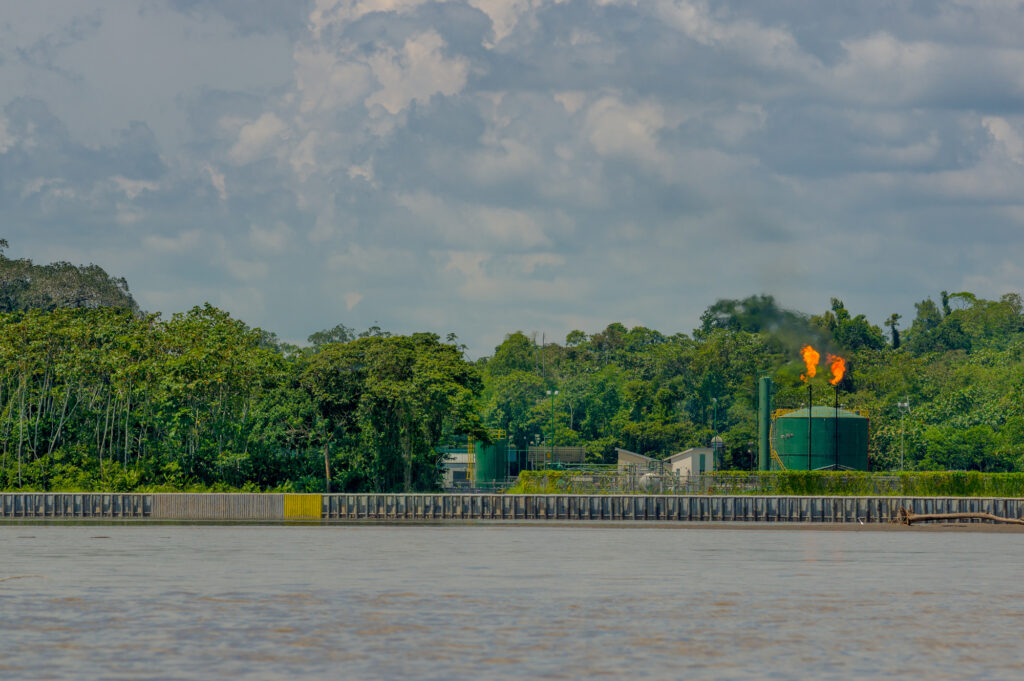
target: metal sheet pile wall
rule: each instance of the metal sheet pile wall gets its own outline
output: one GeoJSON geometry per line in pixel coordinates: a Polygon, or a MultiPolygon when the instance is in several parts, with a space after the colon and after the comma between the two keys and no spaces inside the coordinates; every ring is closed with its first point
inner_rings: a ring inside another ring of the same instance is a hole
{"type": "Polygon", "coordinates": [[[983,512],[1003,517],[1024,519],[1024,499],[888,497],[828,497],[665,495],[347,494],[316,495],[244,494],[92,494],[0,493],[0,519],[134,518],[191,521],[240,521],[323,520],[354,521],[511,520],[741,522],[881,523],[895,520],[901,507],[918,514],[983,512]]]}
{"type": "Polygon", "coordinates": [[[193,520],[280,520],[284,518],[284,494],[185,494],[153,494],[153,505],[152,517],[158,519],[193,520]]]}
{"type": "Polygon", "coordinates": [[[622,495],[514,495],[344,494],[324,496],[325,519],[352,520],[603,520],[709,522],[771,522],[866,523],[891,522],[902,507],[917,513],[986,512],[1005,517],[1024,518],[1024,499],[877,497],[838,497],[622,495]]]}
{"type": "Polygon", "coordinates": [[[140,494],[64,493],[0,493],[0,518],[137,518],[150,517],[151,511],[152,495],[140,494]]]}

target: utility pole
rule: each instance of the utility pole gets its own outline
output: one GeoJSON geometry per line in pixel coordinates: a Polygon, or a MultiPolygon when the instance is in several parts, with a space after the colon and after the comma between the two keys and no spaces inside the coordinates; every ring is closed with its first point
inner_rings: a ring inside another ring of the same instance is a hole
{"type": "Polygon", "coordinates": [[[711,440],[712,454],[712,459],[714,463],[714,468],[716,472],[719,469],[717,439],[717,406],[718,402],[717,397],[712,397],[713,411],[713,435],[711,440]]]}
{"type": "Polygon", "coordinates": [[[901,449],[900,468],[901,472],[904,471],[904,455],[905,451],[904,440],[904,419],[905,415],[910,409],[909,399],[905,397],[905,401],[896,403],[900,411],[901,419],[901,449]]]}
{"type": "Polygon", "coordinates": [[[551,447],[552,463],[554,463],[555,431],[555,397],[559,394],[559,390],[548,390],[547,393],[551,398],[551,447]]]}
{"type": "Polygon", "coordinates": [[[717,404],[718,402],[717,397],[712,397],[711,399],[713,406],[713,438],[717,433],[717,404]]]}

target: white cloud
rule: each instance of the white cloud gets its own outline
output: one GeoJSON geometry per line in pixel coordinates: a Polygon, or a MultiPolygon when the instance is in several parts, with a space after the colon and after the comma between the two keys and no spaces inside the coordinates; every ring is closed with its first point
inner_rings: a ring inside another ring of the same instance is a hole
{"type": "MultiPolygon", "coordinates": [[[[408,13],[432,0],[318,0],[309,18],[310,29],[317,38],[327,29],[357,20],[362,17],[375,12],[401,14],[408,13]]],[[[485,13],[491,21],[495,37],[494,43],[487,43],[489,48],[500,42],[511,33],[523,16],[535,6],[545,4],[544,0],[466,0],[467,3],[485,13]]]]}
{"type": "Polygon", "coordinates": [[[535,5],[543,4],[542,1],[520,0],[467,0],[469,4],[486,13],[491,21],[495,37],[494,43],[488,43],[488,47],[492,47],[508,36],[518,24],[523,16],[535,5]]]}
{"type": "Polygon", "coordinates": [[[257,282],[265,279],[269,272],[269,266],[265,262],[228,256],[223,258],[222,262],[230,274],[239,281],[248,282],[257,282]]]}
{"type": "Polygon", "coordinates": [[[180,232],[171,236],[165,236],[154,234],[143,237],[142,242],[145,249],[159,255],[180,254],[194,250],[201,243],[201,232],[195,229],[180,232]]]}
{"type": "Polygon", "coordinates": [[[315,112],[328,112],[346,108],[363,100],[372,87],[372,72],[366,64],[353,60],[346,52],[338,53],[318,44],[300,44],[294,49],[295,73],[295,85],[300,97],[299,110],[304,114],[315,112]]]}
{"type": "Polygon", "coordinates": [[[801,49],[792,34],[781,28],[765,26],[752,20],[727,16],[727,10],[721,9],[713,12],[707,2],[686,0],[657,0],[654,4],[654,11],[659,18],[679,30],[688,37],[709,48],[725,50],[739,54],[760,67],[785,71],[809,73],[815,71],[819,62],[801,49]]]}
{"type": "Polygon", "coordinates": [[[583,105],[586,100],[587,93],[582,91],[565,91],[553,94],[555,100],[565,108],[566,112],[570,114],[575,114],[583,105]]]}
{"type": "Polygon", "coordinates": [[[865,157],[871,160],[887,164],[904,165],[919,165],[927,163],[935,159],[941,148],[941,143],[938,135],[933,132],[924,141],[901,145],[868,145],[862,152],[865,157]]]}
{"type": "Polygon", "coordinates": [[[658,140],[658,134],[666,125],[664,110],[659,103],[652,101],[628,104],[613,96],[605,96],[593,103],[587,111],[585,124],[588,138],[598,153],[608,156],[623,156],[661,165],[666,159],[658,140]]]}
{"type": "Polygon", "coordinates": [[[566,259],[562,256],[556,253],[534,253],[525,255],[515,255],[507,256],[509,261],[513,264],[514,268],[527,275],[531,275],[540,267],[556,268],[566,263],[566,259]]]}
{"type": "Polygon", "coordinates": [[[63,178],[55,177],[37,177],[25,182],[20,193],[20,198],[25,199],[37,194],[43,194],[60,198],[74,198],[78,195],[75,190],[67,186],[67,182],[63,178]]]}
{"type": "Polygon", "coordinates": [[[444,55],[445,42],[436,31],[426,31],[406,41],[401,51],[386,49],[379,51],[370,57],[368,61],[380,88],[366,99],[367,108],[379,105],[392,114],[397,114],[415,100],[425,101],[435,94],[451,95],[457,93],[465,86],[469,70],[469,63],[467,59],[457,56],[449,58],[444,55]]]}
{"type": "Polygon", "coordinates": [[[846,54],[844,61],[829,73],[822,75],[827,80],[824,84],[852,97],[868,97],[877,101],[909,100],[918,97],[933,84],[933,78],[941,77],[940,61],[945,60],[947,53],[942,47],[923,41],[905,42],[883,31],[865,37],[841,42],[846,54]]]}
{"type": "Polygon", "coordinates": [[[289,248],[294,238],[294,231],[287,223],[280,222],[273,226],[264,228],[254,224],[249,227],[249,241],[254,249],[269,253],[281,253],[289,248]]]}
{"type": "Polygon", "coordinates": [[[350,311],[358,305],[362,301],[363,297],[362,295],[356,292],[348,292],[344,295],[344,299],[346,306],[346,308],[350,311]]]}
{"type": "Polygon", "coordinates": [[[225,175],[221,172],[218,172],[213,166],[208,163],[204,163],[203,167],[209,176],[211,184],[216,190],[221,201],[227,201],[227,195],[225,175]]]}
{"type": "Polygon", "coordinates": [[[355,179],[360,178],[371,184],[374,184],[374,177],[372,161],[367,161],[366,163],[359,165],[351,165],[348,169],[347,174],[350,179],[355,179]]]}
{"type": "Polygon", "coordinates": [[[545,160],[541,151],[518,139],[512,138],[496,139],[474,153],[466,161],[472,171],[471,176],[481,184],[497,184],[517,178],[528,177],[537,177],[546,171],[545,160]]]}
{"type": "Polygon", "coordinates": [[[1000,144],[1010,158],[1018,163],[1024,164],[1024,138],[1010,124],[1005,118],[993,116],[982,117],[982,123],[994,140],[1000,144]]]}
{"type": "Polygon", "coordinates": [[[489,263],[501,267],[500,259],[495,262],[491,254],[467,251],[449,251],[444,271],[456,275],[462,281],[458,286],[458,291],[464,301],[487,303],[500,303],[511,299],[521,301],[570,302],[585,294],[586,288],[581,281],[560,277],[549,280],[532,279],[506,274],[494,275],[488,271],[489,263]]]}
{"type": "Polygon", "coordinates": [[[240,164],[249,163],[263,156],[276,142],[280,142],[287,136],[288,126],[276,115],[272,113],[265,113],[256,120],[242,125],[239,131],[237,140],[228,153],[228,157],[234,162],[240,164]]]}
{"type": "Polygon", "coordinates": [[[134,225],[145,218],[146,213],[137,207],[131,205],[120,203],[116,204],[114,219],[117,223],[126,226],[134,225]]]}
{"type": "Polygon", "coordinates": [[[387,276],[394,271],[413,271],[422,260],[422,254],[400,247],[389,247],[381,245],[361,245],[357,243],[349,243],[344,250],[331,252],[327,258],[327,267],[329,272],[335,275],[358,275],[360,280],[365,280],[373,276],[387,276]]]}
{"type": "Polygon", "coordinates": [[[135,199],[144,191],[155,192],[159,187],[159,183],[150,181],[131,179],[120,176],[111,177],[111,180],[121,192],[125,194],[130,199],[135,199]]]}
{"type": "Polygon", "coordinates": [[[440,197],[425,192],[396,196],[396,201],[410,212],[415,222],[423,226],[429,226],[447,245],[475,245],[490,248],[516,247],[529,249],[548,244],[549,240],[541,224],[526,211],[493,206],[446,201],[440,197]]]}
{"type": "Polygon", "coordinates": [[[315,37],[319,38],[323,31],[331,27],[354,21],[368,14],[377,12],[402,13],[424,4],[430,0],[316,0],[315,6],[310,15],[309,24],[315,37]]]}

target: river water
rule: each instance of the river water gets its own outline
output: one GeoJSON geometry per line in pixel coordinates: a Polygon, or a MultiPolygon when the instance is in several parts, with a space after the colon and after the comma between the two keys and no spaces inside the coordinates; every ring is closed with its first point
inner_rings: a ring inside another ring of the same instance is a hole
{"type": "Polygon", "coordinates": [[[1024,534],[908,531],[742,530],[571,526],[74,526],[0,525],[0,679],[594,679],[851,679],[855,678],[1024,679],[1024,589],[1019,571],[1024,563],[1024,534]]]}

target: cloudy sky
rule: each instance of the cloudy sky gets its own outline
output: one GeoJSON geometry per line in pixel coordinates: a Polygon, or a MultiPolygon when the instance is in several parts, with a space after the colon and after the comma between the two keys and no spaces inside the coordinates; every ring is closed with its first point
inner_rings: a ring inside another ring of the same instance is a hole
{"type": "Polygon", "coordinates": [[[946,289],[996,297],[1024,283],[1024,5],[1013,1],[707,2],[676,0],[4,0],[0,16],[0,235],[11,242],[9,256],[96,263],[127,279],[144,309],[171,313],[208,301],[294,342],[333,324],[457,333],[474,355],[488,354],[507,331],[522,329],[561,339],[573,327],[593,332],[614,321],[688,333],[714,299],[772,292],[785,306],[820,313],[835,295],[879,324],[893,311],[912,317],[914,301],[946,289]]]}

